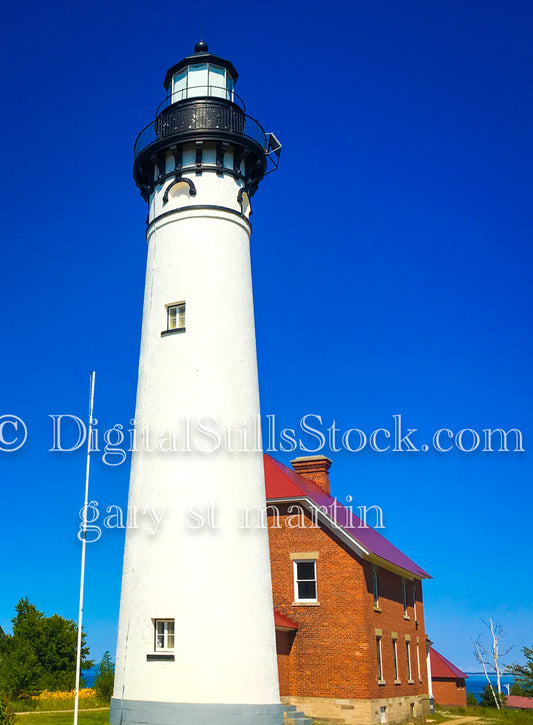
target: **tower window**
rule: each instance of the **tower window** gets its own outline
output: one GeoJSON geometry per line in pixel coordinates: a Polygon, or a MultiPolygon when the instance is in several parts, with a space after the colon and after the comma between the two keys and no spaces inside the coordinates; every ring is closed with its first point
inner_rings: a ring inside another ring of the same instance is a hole
{"type": "Polygon", "coordinates": [[[157,651],[163,651],[174,650],[174,627],[175,623],[174,619],[156,619],[154,622],[154,634],[155,644],[154,649],[157,651]]]}
{"type": "Polygon", "coordinates": [[[297,602],[308,601],[317,602],[317,596],[316,561],[312,560],[306,560],[302,561],[294,561],[294,571],[295,601],[297,602]]]}
{"type": "Polygon", "coordinates": [[[174,303],[166,306],[167,316],[167,329],[160,334],[165,335],[176,332],[185,332],[185,302],[181,302],[179,303],[174,303]]]}

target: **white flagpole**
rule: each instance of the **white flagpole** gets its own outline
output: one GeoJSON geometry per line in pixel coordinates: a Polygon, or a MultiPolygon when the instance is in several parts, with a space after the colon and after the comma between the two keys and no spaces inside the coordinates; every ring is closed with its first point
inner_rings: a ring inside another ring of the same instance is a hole
{"type": "Polygon", "coordinates": [[[93,370],[90,375],[90,391],[89,418],[87,447],[85,491],[82,539],[81,572],[80,579],[79,609],[78,622],[77,650],[75,692],[74,715],[74,725],[78,725],[79,686],[80,682],[81,662],[82,631],[83,604],[85,565],[87,515],[89,484],[90,459],[92,430],[95,377],[95,373],[93,370]]]}

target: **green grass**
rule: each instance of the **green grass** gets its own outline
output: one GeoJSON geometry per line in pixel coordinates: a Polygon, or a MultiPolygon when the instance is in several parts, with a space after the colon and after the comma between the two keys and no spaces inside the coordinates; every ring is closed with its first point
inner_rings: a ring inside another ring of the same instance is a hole
{"type": "Polygon", "coordinates": [[[472,725],[483,725],[483,723],[488,723],[492,725],[499,723],[503,725],[533,725],[533,711],[517,710],[506,708],[501,709],[476,706],[460,707],[446,707],[437,705],[434,714],[429,715],[428,719],[432,719],[436,723],[442,723],[448,720],[464,716],[469,717],[480,717],[479,721],[472,725]]]}
{"type": "MultiPolygon", "coordinates": [[[[74,709],[74,697],[66,699],[57,699],[53,698],[47,699],[39,699],[33,700],[30,698],[17,700],[10,704],[16,712],[33,712],[54,710],[55,711],[74,709]]],[[[80,698],[79,703],[79,710],[88,709],[99,707],[109,707],[109,700],[103,700],[96,697],[91,698],[80,698]]]]}
{"type": "MultiPolygon", "coordinates": [[[[54,712],[52,713],[34,713],[16,716],[15,725],[72,725],[73,721],[73,712],[54,712]]],[[[79,725],[108,725],[109,721],[109,709],[97,711],[80,711],[79,716],[79,725]]]]}
{"type": "MultiPolygon", "coordinates": [[[[498,710],[494,708],[471,707],[459,708],[436,706],[435,713],[430,715],[427,719],[438,725],[462,716],[481,718],[474,725],[533,725],[533,712],[508,709],[498,710]]],[[[58,711],[50,713],[30,712],[32,713],[16,716],[15,725],[73,725],[73,712],[58,711]]],[[[94,711],[83,711],[80,706],[79,725],[108,725],[109,719],[109,709],[94,711]]],[[[62,707],[68,707],[68,703],[62,702],[62,707]]],[[[23,709],[17,706],[16,711],[23,709]]],[[[321,721],[315,719],[315,724],[321,721]]]]}
{"type": "MultiPolygon", "coordinates": [[[[440,707],[436,705],[435,712],[428,715],[427,720],[438,725],[442,723],[446,722],[454,717],[458,717],[460,716],[459,712],[458,712],[452,716],[450,710],[446,708],[445,712],[448,714],[443,714],[440,707]]],[[[444,708],[441,709],[444,710],[444,708]]]]}

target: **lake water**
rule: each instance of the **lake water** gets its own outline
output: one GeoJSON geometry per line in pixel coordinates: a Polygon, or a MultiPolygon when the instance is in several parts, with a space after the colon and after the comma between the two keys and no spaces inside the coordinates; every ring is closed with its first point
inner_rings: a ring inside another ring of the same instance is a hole
{"type": "Polygon", "coordinates": [[[82,675],[84,679],[86,687],[92,687],[97,673],[97,667],[93,667],[82,671],[82,675]]]}
{"type": "MultiPolygon", "coordinates": [[[[468,679],[466,679],[466,691],[474,694],[478,700],[480,700],[482,692],[487,685],[487,679],[483,673],[474,673],[468,675],[468,679]]],[[[504,694],[507,694],[507,685],[511,686],[514,680],[513,675],[502,675],[501,680],[502,690],[504,694]]],[[[488,674],[494,687],[496,690],[496,676],[488,674]]]]}

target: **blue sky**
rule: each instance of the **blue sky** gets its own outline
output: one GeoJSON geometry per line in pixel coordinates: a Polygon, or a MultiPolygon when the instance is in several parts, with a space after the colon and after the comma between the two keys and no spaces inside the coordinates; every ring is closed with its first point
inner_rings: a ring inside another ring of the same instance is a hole
{"type": "MultiPolygon", "coordinates": [[[[503,625],[512,660],[533,643],[533,583],[530,576],[532,500],[531,487],[531,130],[532,10],[529,2],[431,2],[251,3],[245,9],[205,0],[204,35],[212,52],[230,59],[241,74],[237,88],[251,114],[283,141],[280,169],[263,181],[254,200],[252,251],[262,413],[276,415],[279,427],[295,428],[304,414],[321,415],[324,428],[392,429],[397,414],[423,444],[439,429],[519,428],[526,452],[341,452],[333,455],[332,488],[341,501],[351,494],[356,505],[380,505],[385,513],[386,536],[434,576],[424,587],[427,629],[437,648],[461,668],[476,669],[471,646],[489,615],[503,625]]],[[[89,370],[97,370],[96,413],[102,431],[119,422],[126,427],[134,412],[144,277],[146,208],[131,178],[133,142],[164,96],[162,82],[167,68],[192,51],[202,24],[200,3],[179,11],[174,3],[68,3],[32,1],[4,8],[2,150],[2,352],[0,359],[0,415],[15,414],[28,424],[28,442],[16,453],[0,453],[2,584],[0,590],[0,625],[8,629],[17,599],[26,595],[48,614],[77,617],[79,550],[77,512],[83,501],[84,453],[52,453],[51,414],[87,415],[89,370]]],[[[85,624],[94,656],[115,648],[124,532],[108,530],[88,551],[85,624]]],[[[129,462],[111,468],[94,456],[90,495],[101,506],[126,506],[129,462]]],[[[296,454],[277,453],[285,464],[296,454]]]]}

